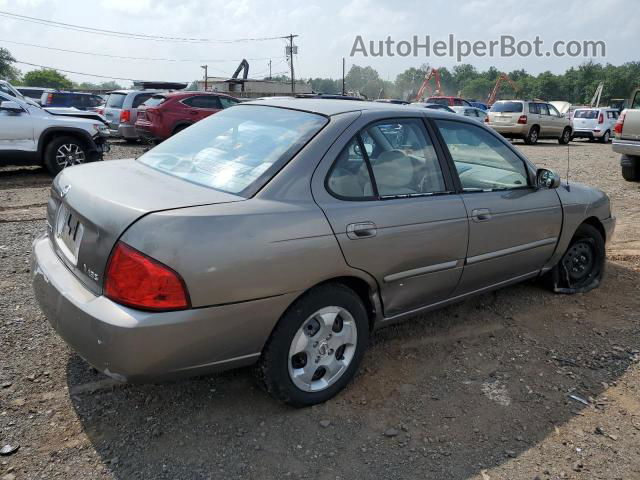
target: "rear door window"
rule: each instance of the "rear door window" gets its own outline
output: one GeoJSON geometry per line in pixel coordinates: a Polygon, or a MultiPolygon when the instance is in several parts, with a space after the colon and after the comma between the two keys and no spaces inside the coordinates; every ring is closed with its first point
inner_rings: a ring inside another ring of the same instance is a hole
{"type": "Polygon", "coordinates": [[[222,108],[228,108],[232,106],[236,105],[241,102],[237,100],[232,99],[227,97],[219,97],[220,102],[222,106],[222,108]]]}
{"type": "Polygon", "coordinates": [[[106,107],[109,108],[114,108],[118,109],[122,108],[126,95],[127,94],[119,93],[111,93],[108,97],[106,103],[106,107]]]}
{"type": "Polygon", "coordinates": [[[539,114],[540,112],[538,105],[539,104],[534,103],[530,103],[529,106],[529,113],[532,114],[539,114]]]}
{"type": "Polygon", "coordinates": [[[196,96],[188,98],[182,101],[184,104],[194,108],[211,109],[221,109],[222,107],[219,97],[211,95],[212,96],[206,96],[196,96]]]}
{"type": "Polygon", "coordinates": [[[132,108],[137,108],[142,104],[151,98],[153,94],[140,94],[135,96],[132,103],[132,108]]]}
{"type": "Polygon", "coordinates": [[[465,123],[446,120],[435,120],[455,165],[464,192],[476,192],[513,189],[527,187],[529,182],[526,164],[506,145],[492,134],[481,127],[465,123]]]}
{"type": "Polygon", "coordinates": [[[330,191],[339,197],[364,200],[374,198],[389,198],[441,193],[446,191],[444,176],[431,140],[421,121],[416,119],[384,120],[367,127],[358,134],[340,154],[328,176],[327,185],[330,191]]]}

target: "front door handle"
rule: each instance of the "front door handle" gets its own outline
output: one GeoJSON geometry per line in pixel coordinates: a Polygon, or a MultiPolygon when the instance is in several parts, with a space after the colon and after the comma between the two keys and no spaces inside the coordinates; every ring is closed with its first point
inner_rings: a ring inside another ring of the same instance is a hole
{"type": "Polygon", "coordinates": [[[377,226],[372,222],[362,222],[349,224],[348,223],[346,231],[348,238],[353,239],[353,240],[367,238],[376,236],[377,232],[377,226]]]}
{"type": "Polygon", "coordinates": [[[476,209],[472,210],[472,217],[473,221],[478,222],[482,222],[487,221],[491,219],[491,213],[489,209],[483,208],[481,209],[476,209]]]}

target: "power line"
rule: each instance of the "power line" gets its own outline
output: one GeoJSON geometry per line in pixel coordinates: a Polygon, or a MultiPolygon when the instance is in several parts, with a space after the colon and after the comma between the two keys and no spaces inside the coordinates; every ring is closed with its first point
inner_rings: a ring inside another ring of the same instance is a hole
{"type": "MultiPolygon", "coordinates": [[[[116,55],[92,52],[80,51],[52,47],[9,40],[0,39],[0,43],[7,43],[19,45],[39,48],[70,53],[94,56],[99,56],[118,59],[124,59],[148,61],[184,62],[204,63],[231,62],[238,62],[243,59],[176,59],[164,58],[142,57],[136,57],[116,55]]],[[[283,56],[281,57],[272,57],[250,58],[246,60],[257,61],[268,60],[272,58],[286,58],[283,56]]]]}
{"type": "Polygon", "coordinates": [[[51,27],[73,30],[82,32],[115,37],[143,40],[173,42],[200,43],[240,43],[245,42],[275,40],[285,38],[287,36],[260,37],[232,39],[218,39],[198,38],[176,37],[149,35],[102,29],[71,24],[22,15],[4,11],[0,11],[0,16],[17,20],[34,23],[51,27]]]}
{"type": "MultiPolygon", "coordinates": [[[[122,77],[110,76],[81,72],[74,71],[62,69],[55,67],[37,64],[16,60],[15,63],[46,69],[52,69],[61,72],[73,74],[107,79],[118,80],[122,80],[134,82],[139,81],[139,79],[126,78],[122,77]]],[[[278,75],[283,74],[288,72],[284,71],[282,72],[277,72],[273,75],[278,75]]],[[[260,78],[250,77],[246,80],[257,80],[260,78]]],[[[190,80],[182,83],[189,83],[192,81],[190,80]]]]}

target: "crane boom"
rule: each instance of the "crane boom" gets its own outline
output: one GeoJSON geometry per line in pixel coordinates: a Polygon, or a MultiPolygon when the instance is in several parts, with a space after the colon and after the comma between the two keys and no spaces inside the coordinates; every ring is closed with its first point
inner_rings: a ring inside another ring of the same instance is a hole
{"type": "Polygon", "coordinates": [[[440,95],[442,91],[439,72],[436,68],[429,68],[426,73],[423,81],[421,85],[415,98],[416,103],[417,102],[422,100],[426,91],[430,93],[433,91],[436,95],[440,95]],[[433,77],[435,85],[435,91],[431,89],[429,82],[433,77]]]}
{"type": "Polygon", "coordinates": [[[503,82],[507,82],[513,88],[516,93],[520,93],[520,87],[513,81],[505,73],[501,73],[497,79],[493,89],[491,93],[488,98],[487,103],[488,105],[492,105],[495,101],[497,97],[500,87],[503,82]]]}

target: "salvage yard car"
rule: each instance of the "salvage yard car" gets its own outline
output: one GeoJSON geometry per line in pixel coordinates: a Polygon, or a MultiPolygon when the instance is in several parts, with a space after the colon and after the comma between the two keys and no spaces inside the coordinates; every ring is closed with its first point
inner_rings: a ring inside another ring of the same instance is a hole
{"type": "Polygon", "coordinates": [[[494,103],[489,112],[487,124],[507,138],[522,138],[527,145],[535,145],[539,139],[551,138],[557,139],[560,144],[566,144],[570,142],[572,135],[572,131],[569,120],[565,117],[550,103],[515,100],[502,100],[494,103]]]}
{"type": "Polygon", "coordinates": [[[227,95],[209,92],[180,91],[154,95],[139,107],[135,126],[139,137],[156,142],[164,140],[199,121],[215,113],[240,103],[237,99],[227,95]]]}
{"type": "Polygon", "coordinates": [[[50,174],[55,175],[66,167],[94,161],[101,160],[104,153],[110,149],[106,139],[108,130],[103,118],[95,113],[69,109],[43,108],[33,102],[14,97],[0,91],[0,164],[40,164],[47,168],[50,174]]]}
{"type": "Polygon", "coordinates": [[[614,138],[612,144],[613,151],[621,154],[620,162],[623,178],[627,181],[640,181],[640,87],[633,92],[629,103],[630,107],[621,113],[614,127],[614,138]]]}
{"type": "Polygon", "coordinates": [[[330,400],[353,378],[366,348],[371,330],[493,289],[542,276],[559,292],[584,292],[597,287],[603,275],[606,243],[615,226],[608,197],[601,191],[577,184],[562,185],[555,172],[537,168],[498,134],[476,121],[448,113],[381,103],[315,99],[275,99],[244,103],[206,118],[135,159],[105,162],[66,169],[54,181],[47,209],[48,231],[33,243],[32,272],[36,298],[54,329],[88,362],[114,379],[136,382],[198,374],[257,363],[258,380],[273,397],[298,407],[330,400]]]}
{"type": "Polygon", "coordinates": [[[619,114],[617,110],[610,108],[579,108],[575,110],[571,119],[572,127],[572,138],[586,138],[590,140],[597,140],[603,143],[609,143],[613,129],[618,118],[619,114]]]}

